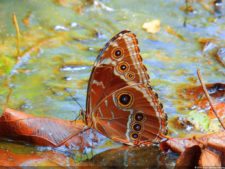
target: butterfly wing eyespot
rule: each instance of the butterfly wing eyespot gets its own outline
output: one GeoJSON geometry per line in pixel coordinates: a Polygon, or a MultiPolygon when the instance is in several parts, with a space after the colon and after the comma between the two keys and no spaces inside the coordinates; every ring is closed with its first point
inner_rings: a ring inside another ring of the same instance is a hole
{"type": "Polygon", "coordinates": [[[131,132],[130,134],[130,138],[133,140],[137,140],[139,138],[139,134],[135,132],[131,132]]]}
{"type": "Polygon", "coordinates": [[[135,76],[134,72],[129,71],[129,73],[128,71],[125,75],[125,78],[128,80],[132,80],[136,77],[135,76]]]}
{"type": "Polygon", "coordinates": [[[123,74],[128,71],[129,71],[130,67],[128,63],[126,62],[120,62],[117,66],[116,68],[119,73],[123,74]]]}
{"type": "Polygon", "coordinates": [[[115,47],[112,51],[112,56],[114,59],[118,59],[122,58],[124,54],[124,50],[122,48],[118,47],[116,49],[115,47]]]}
{"type": "Polygon", "coordinates": [[[141,122],[145,120],[144,114],[141,112],[136,112],[133,116],[133,120],[139,122],[141,122]]]}
{"type": "Polygon", "coordinates": [[[139,123],[135,123],[132,125],[132,129],[137,132],[141,132],[142,130],[142,125],[139,123]]]}
{"type": "Polygon", "coordinates": [[[125,92],[123,92],[121,93],[116,96],[118,105],[120,106],[118,107],[125,108],[130,108],[132,106],[133,102],[133,95],[131,93],[125,92]]]}

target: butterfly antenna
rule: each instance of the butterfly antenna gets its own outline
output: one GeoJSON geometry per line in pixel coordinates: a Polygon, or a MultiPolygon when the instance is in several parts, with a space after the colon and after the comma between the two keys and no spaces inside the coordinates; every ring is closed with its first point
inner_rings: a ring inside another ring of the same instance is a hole
{"type": "MultiPolygon", "coordinates": [[[[80,114],[81,114],[83,118],[83,112],[82,114],[83,110],[83,109],[81,105],[77,100],[77,99],[73,97],[71,93],[66,89],[65,90],[69,95],[78,105],[81,109],[81,113],[77,116],[76,116],[75,120],[77,120],[79,118],[80,114]]],[[[54,90],[50,87],[47,88],[52,92],[52,94],[56,95],[57,94],[55,90],[54,90]]]]}
{"type": "Polygon", "coordinates": [[[83,109],[81,105],[73,95],[69,92],[67,88],[65,88],[65,90],[73,100],[74,101],[76,102],[81,109],[82,111],[83,109]]]}
{"type": "MultiPolygon", "coordinates": [[[[85,119],[84,116],[84,110],[81,105],[73,95],[69,92],[67,88],[64,89],[72,99],[74,101],[75,101],[80,108],[81,109],[80,114],[83,118],[84,119],[85,119]]],[[[77,120],[79,116],[74,119],[77,120]]]]}

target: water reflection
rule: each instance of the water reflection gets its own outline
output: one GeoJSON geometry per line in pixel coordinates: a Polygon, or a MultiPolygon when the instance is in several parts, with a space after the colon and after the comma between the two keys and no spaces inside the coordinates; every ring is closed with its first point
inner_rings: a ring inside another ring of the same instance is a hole
{"type": "Polygon", "coordinates": [[[176,158],[178,157],[175,155],[168,156],[160,151],[158,146],[142,147],[134,147],[122,146],[122,147],[115,149],[108,150],[102,153],[95,156],[91,159],[85,162],[80,164],[81,166],[83,165],[87,165],[91,163],[100,167],[105,167],[124,168],[128,167],[131,168],[162,168],[171,167],[175,164],[170,162],[176,158]]]}

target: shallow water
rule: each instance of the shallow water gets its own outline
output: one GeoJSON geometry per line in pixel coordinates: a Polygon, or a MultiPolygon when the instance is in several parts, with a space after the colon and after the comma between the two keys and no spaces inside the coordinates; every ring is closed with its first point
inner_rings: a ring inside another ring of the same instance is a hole
{"type": "MultiPolygon", "coordinates": [[[[201,46],[198,40],[200,38],[210,38],[218,40],[221,45],[224,46],[225,36],[225,20],[223,16],[220,18],[211,13],[200,3],[194,2],[190,4],[195,8],[193,12],[188,14],[181,10],[185,5],[184,1],[172,0],[165,1],[161,0],[155,1],[144,0],[138,1],[133,0],[125,1],[114,0],[92,1],[82,1],[70,0],[54,1],[48,0],[44,1],[32,0],[28,1],[2,0],[0,4],[0,35],[1,39],[0,48],[0,54],[4,61],[9,58],[6,66],[1,66],[1,80],[0,101],[1,105],[5,105],[7,95],[9,92],[9,85],[13,90],[7,105],[8,107],[26,112],[37,116],[48,117],[55,117],[73,120],[78,116],[80,108],[72,99],[64,89],[72,93],[79,103],[85,108],[86,94],[86,89],[92,66],[100,48],[115,34],[125,29],[133,31],[137,36],[143,59],[151,78],[151,82],[155,90],[157,91],[167,113],[169,118],[181,114],[185,115],[188,109],[181,105],[185,105],[185,101],[179,100],[177,88],[190,86],[199,84],[196,73],[197,67],[201,70],[204,80],[209,83],[220,82],[224,82],[225,69],[215,58],[210,55],[203,55],[201,46]],[[22,59],[16,63],[16,32],[12,22],[12,13],[16,14],[21,31],[21,51],[22,59]],[[160,32],[153,34],[148,33],[141,27],[144,23],[154,19],[158,19],[161,23],[161,27],[160,32]],[[168,26],[172,28],[179,36],[167,32],[168,26]]],[[[8,143],[3,140],[0,144],[0,148],[14,147],[13,152],[27,151],[31,149],[34,151],[39,151],[36,147],[21,145],[19,146],[15,143],[8,143]]],[[[104,141],[98,148],[94,149],[94,153],[98,154],[103,151],[122,146],[104,137],[104,141]]],[[[178,136],[186,132],[182,131],[178,131],[170,135],[178,136]]],[[[213,7],[208,2],[204,2],[212,11],[213,7]]]]}

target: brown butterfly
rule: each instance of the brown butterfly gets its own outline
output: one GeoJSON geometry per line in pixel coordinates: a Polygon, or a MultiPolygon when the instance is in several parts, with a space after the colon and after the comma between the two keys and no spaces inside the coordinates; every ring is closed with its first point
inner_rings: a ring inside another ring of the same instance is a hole
{"type": "Polygon", "coordinates": [[[104,135],[114,140],[130,145],[148,145],[152,143],[158,143],[163,138],[167,131],[167,117],[163,110],[163,105],[158,101],[158,96],[152,89],[149,83],[149,76],[146,68],[142,62],[142,59],[135,34],[131,33],[130,31],[124,30],[116,35],[107,43],[98,56],[93,68],[89,81],[87,96],[85,119],[88,126],[92,127],[104,135]]]}

